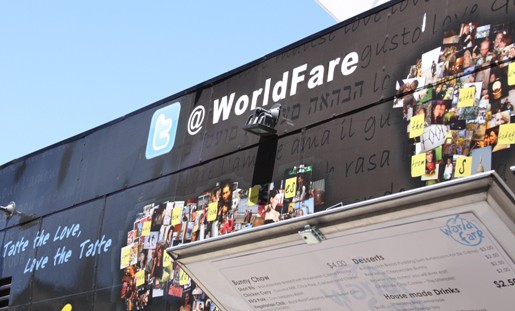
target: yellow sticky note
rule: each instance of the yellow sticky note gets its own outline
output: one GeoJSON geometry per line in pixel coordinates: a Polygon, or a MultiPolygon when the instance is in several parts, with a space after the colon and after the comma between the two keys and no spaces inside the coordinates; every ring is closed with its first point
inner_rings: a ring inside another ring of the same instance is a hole
{"type": "Polygon", "coordinates": [[[249,188],[248,202],[248,206],[252,206],[257,204],[259,200],[259,196],[260,186],[258,185],[252,186],[254,187],[249,188]]]}
{"type": "Polygon", "coordinates": [[[475,97],[476,89],[475,87],[466,87],[468,88],[463,88],[459,90],[458,103],[458,107],[470,107],[474,105],[474,101],[475,97]]]}
{"type": "Polygon", "coordinates": [[[410,124],[409,126],[410,130],[409,137],[412,138],[421,136],[423,134],[424,130],[425,115],[414,115],[410,120],[410,124]]]}
{"type": "Polygon", "coordinates": [[[210,202],[208,206],[208,213],[207,220],[210,221],[215,221],[217,217],[218,207],[218,202],[210,202]]]}
{"type": "Polygon", "coordinates": [[[470,176],[472,172],[472,157],[460,157],[456,159],[456,165],[455,170],[454,177],[463,177],[470,176]]]}
{"type": "Polygon", "coordinates": [[[180,278],[179,285],[183,286],[188,284],[189,282],[189,277],[181,268],[180,270],[180,278]]]}
{"type": "Polygon", "coordinates": [[[131,253],[130,253],[132,246],[133,245],[129,245],[121,248],[121,255],[120,268],[123,269],[129,266],[131,258],[131,253]]]}
{"type": "Polygon", "coordinates": [[[296,191],[296,189],[297,177],[294,177],[286,179],[285,184],[285,198],[291,198],[295,197],[296,191]]]}
{"type": "Polygon", "coordinates": [[[145,282],[145,270],[140,270],[135,274],[136,282],[136,286],[140,286],[144,284],[145,282]]]}
{"type": "Polygon", "coordinates": [[[163,267],[167,267],[171,265],[173,260],[172,259],[172,258],[168,253],[167,251],[164,251],[163,258],[163,267]]]}
{"type": "Polygon", "coordinates": [[[515,123],[511,123],[509,124],[503,124],[499,126],[499,129],[498,144],[515,144],[515,123]]]}
{"type": "Polygon", "coordinates": [[[151,225],[151,221],[145,221],[143,224],[142,232],[142,236],[148,236],[150,235],[151,225]]]}
{"type": "Polygon", "coordinates": [[[421,153],[416,155],[412,156],[411,161],[411,176],[413,177],[417,177],[421,176],[425,174],[426,157],[426,153],[421,153]]]}
{"type": "Polygon", "coordinates": [[[508,85],[513,86],[511,85],[515,85],[515,63],[513,62],[509,64],[508,69],[508,85]]]}
{"type": "Polygon", "coordinates": [[[177,207],[172,209],[172,216],[171,225],[174,226],[181,223],[181,219],[182,209],[181,207],[177,207]]]}

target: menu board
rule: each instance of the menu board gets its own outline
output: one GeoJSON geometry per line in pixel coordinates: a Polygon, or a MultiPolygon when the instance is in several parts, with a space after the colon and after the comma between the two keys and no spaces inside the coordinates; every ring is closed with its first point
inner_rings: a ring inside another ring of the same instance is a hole
{"type": "Polygon", "coordinates": [[[284,246],[268,252],[264,250],[249,252],[221,260],[210,262],[211,268],[216,268],[226,282],[219,280],[221,292],[214,294],[225,301],[237,301],[238,306],[224,305],[229,310],[294,310],[298,311],[333,310],[512,310],[515,294],[515,266],[513,261],[473,212],[445,216],[401,224],[392,224],[333,237],[329,236],[322,243],[310,245],[302,244],[284,246]],[[232,300],[226,298],[233,294],[232,300]]]}

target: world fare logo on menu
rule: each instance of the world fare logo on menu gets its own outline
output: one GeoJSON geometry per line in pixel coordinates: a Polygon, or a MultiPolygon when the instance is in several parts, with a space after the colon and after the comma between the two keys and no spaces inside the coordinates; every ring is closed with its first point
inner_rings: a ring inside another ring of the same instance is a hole
{"type": "Polygon", "coordinates": [[[446,226],[440,229],[442,233],[450,237],[455,241],[463,245],[468,246],[475,246],[481,244],[485,236],[484,230],[483,230],[477,225],[459,215],[454,216],[447,220],[446,226]]]}
{"type": "MultiPolygon", "coordinates": [[[[213,114],[212,125],[228,119],[232,113],[238,117],[249,110],[254,110],[258,105],[266,106],[270,103],[275,103],[297,94],[298,87],[303,84],[309,89],[313,89],[326,83],[333,81],[336,75],[349,76],[356,70],[359,59],[358,52],[349,52],[343,57],[338,57],[331,60],[326,64],[321,64],[311,67],[306,63],[289,70],[283,72],[280,80],[274,81],[268,77],[264,82],[264,86],[255,90],[250,93],[238,94],[234,92],[213,100],[213,114]]],[[[180,101],[154,111],[152,118],[147,141],[146,158],[150,159],[170,152],[174,146],[180,111],[180,101]]],[[[193,109],[188,119],[187,129],[190,136],[198,134],[202,128],[205,116],[205,106],[199,105],[193,109]]]]}

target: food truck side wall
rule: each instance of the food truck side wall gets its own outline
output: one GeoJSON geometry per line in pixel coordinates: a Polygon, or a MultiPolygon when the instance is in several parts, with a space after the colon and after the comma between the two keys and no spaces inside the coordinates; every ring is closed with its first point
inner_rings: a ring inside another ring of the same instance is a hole
{"type": "MultiPolygon", "coordinates": [[[[495,170],[511,189],[515,189],[515,179],[509,167],[514,165],[512,115],[503,113],[497,121],[496,114],[507,101],[515,97],[512,57],[505,53],[495,61],[472,66],[464,65],[466,54],[479,51],[483,40],[494,39],[497,32],[504,32],[508,47],[515,42],[514,3],[510,1],[435,1],[394,1],[334,26],[234,70],[152,104],[124,117],[4,165],[0,167],[0,206],[15,201],[17,214],[0,219],[1,256],[0,279],[11,284],[8,299],[10,310],[122,310],[129,308],[124,292],[127,259],[133,267],[129,246],[136,242],[151,255],[154,247],[148,237],[158,237],[164,226],[176,224],[174,240],[184,242],[184,231],[170,213],[168,223],[151,218],[146,226],[141,219],[153,211],[166,211],[166,202],[197,203],[203,195],[216,193],[226,181],[247,201],[245,208],[253,209],[250,187],[259,186],[265,190],[280,187],[293,205],[288,217],[300,217],[302,213],[315,213],[334,205],[358,202],[445,181],[444,160],[450,158],[455,172],[448,179],[469,175],[481,170],[495,170]],[[282,105],[275,135],[260,137],[242,129],[256,107],[270,108],[275,103],[282,105]],[[295,206],[296,183],[302,169],[308,171],[311,207],[295,206]],[[498,128],[508,143],[484,147],[481,142],[490,128],[498,128]],[[413,155],[434,152],[436,168],[420,168],[413,155]],[[432,109],[441,102],[446,105],[447,117],[431,120],[432,109]],[[474,29],[473,42],[459,41],[465,25],[474,29]],[[426,115],[419,124],[408,120],[421,107],[426,108],[426,115]],[[418,80],[418,87],[412,91],[406,87],[418,80]],[[408,130],[421,133],[411,138],[408,130]],[[432,71],[433,59],[437,67],[432,71]]],[[[175,309],[182,301],[170,291],[171,280],[163,275],[145,304],[148,309],[175,309]]],[[[246,211],[240,204],[240,215],[246,211]]]]}

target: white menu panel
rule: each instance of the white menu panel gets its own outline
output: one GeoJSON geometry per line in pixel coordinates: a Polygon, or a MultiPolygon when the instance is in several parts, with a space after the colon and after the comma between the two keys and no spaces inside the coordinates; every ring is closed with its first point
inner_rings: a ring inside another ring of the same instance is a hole
{"type": "Polygon", "coordinates": [[[224,302],[233,301],[224,307],[230,310],[293,310],[297,311],[336,310],[512,310],[515,300],[515,264],[489,232],[483,223],[471,212],[441,217],[372,229],[328,239],[319,244],[311,245],[299,244],[273,250],[249,252],[230,258],[218,260],[209,263],[210,268],[218,271],[224,280],[217,279],[220,285],[214,291],[224,302]],[[235,294],[234,299],[227,298],[235,294]]]}

